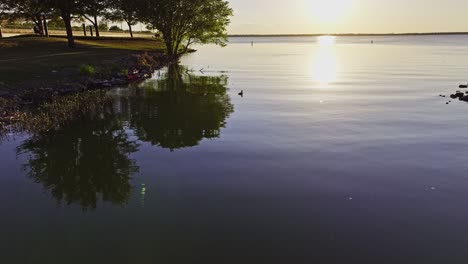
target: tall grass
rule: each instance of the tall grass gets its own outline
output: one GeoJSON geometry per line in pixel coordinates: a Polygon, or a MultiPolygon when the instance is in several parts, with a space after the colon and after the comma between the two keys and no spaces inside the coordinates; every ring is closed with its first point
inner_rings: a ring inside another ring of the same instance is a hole
{"type": "Polygon", "coordinates": [[[111,99],[106,95],[104,91],[97,90],[95,91],[89,91],[66,96],[55,99],[52,101],[43,103],[36,109],[19,116],[19,122],[22,128],[31,132],[39,132],[57,129],[70,124],[76,120],[88,115],[93,114],[100,113],[105,110],[107,106],[111,103],[111,99]]]}

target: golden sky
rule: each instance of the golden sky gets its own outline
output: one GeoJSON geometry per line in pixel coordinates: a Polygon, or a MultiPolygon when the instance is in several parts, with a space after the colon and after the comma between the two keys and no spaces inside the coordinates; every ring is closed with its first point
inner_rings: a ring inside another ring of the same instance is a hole
{"type": "Polygon", "coordinates": [[[468,31],[468,0],[289,0],[285,1],[277,0],[229,0],[235,14],[229,29],[229,34],[262,34],[341,33],[393,33],[416,32],[468,31]]]}

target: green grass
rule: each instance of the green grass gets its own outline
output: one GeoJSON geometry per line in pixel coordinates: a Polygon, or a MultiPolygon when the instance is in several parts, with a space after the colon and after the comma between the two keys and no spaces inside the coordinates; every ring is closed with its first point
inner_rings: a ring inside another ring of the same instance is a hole
{"type": "Polygon", "coordinates": [[[79,69],[81,74],[85,75],[86,76],[92,76],[96,74],[96,70],[95,67],[94,67],[90,65],[81,65],[79,69]]]}
{"type": "Polygon", "coordinates": [[[41,82],[45,83],[62,79],[71,81],[76,77],[75,73],[79,73],[80,65],[88,65],[92,67],[97,67],[114,63],[117,59],[130,54],[143,51],[154,52],[164,52],[164,46],[161,40],[146,38],[106,38],[76,37],[77,49],[69,49],[67,46],[67,41],[65,37],[57,37],[44,38],[33,36],[23,36],[19,37],[0,39],[0,89],[7,87],[11,88],[21,83],[25,83],[41,82]]]}
{"type": "Polygon", "coordinates": [[[108,107],[111,102],[111,98],[106,95],[105,91],[97,90],[95,91],[88,91],[81,93],[74,94],[61,97],[49,102],[44,102],[33,112],[20,112],[16,115],[19,117],[18,129],[22,129],[32,132],[41,132],[59,128],[65,126],[82,117],[103,112],[106,107],[108,107]]]}

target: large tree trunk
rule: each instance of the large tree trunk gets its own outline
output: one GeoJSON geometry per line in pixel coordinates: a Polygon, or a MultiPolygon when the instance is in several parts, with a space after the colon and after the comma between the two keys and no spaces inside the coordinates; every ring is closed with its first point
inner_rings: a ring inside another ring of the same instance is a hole
{"type": "Polygon", "coordinates": [[[40,36],[43,36],[44,34],[43,24],[41,16],[34,16],[33,19],[34,24],[38,27],[37,28],[39,31],[40,36]]]}
{"type": "Polygon", "coordinates": [[[166,47],[166,52],[168,56],[168,58],[171,58],[171,60],[174,54],[173,53],[173,45],[171,41],[167,41],[166,39],[165,43],[166,47]]]}
{"type": "Polygon", "coordinates": [[[43,23],[44,31],[46,37],[49,37],[48,27],[46,18],[44,15],[43,19],[43,23]]]}
{"type": "Polygon", "coordinates": [[[96,37],[100,37],[99,26],[97,16],[94,16],[94,24],[96,37]]]}
{"type": "Polygon", "coordinates": [[[165,42],[166,46],[168,59],[169,59],[171,63],[177,63],[180,58],[180,56],[177,46],[176,48],[176,43],[175,43],[171,40],[166,40],[165,42]]]}
{"type": "Polygon", "coordinates": [[[2,26],[0,24],[0,38],[3,38],[2,26]]]}
{"type": "Polygon", "coordinates": [[[129,28],[129,32],[132,39],[134,36],[133,35],[132,26],[128,21],[127,23],[129,28]]]}
{"type": "Polygon", "coordinates": [[[63,11],[61,15],[66,27],[66,28],[68,43],[69,48],[76,48],[76,43],[75,45],[73,34],[71,23],[71,14],[63,11]]]}

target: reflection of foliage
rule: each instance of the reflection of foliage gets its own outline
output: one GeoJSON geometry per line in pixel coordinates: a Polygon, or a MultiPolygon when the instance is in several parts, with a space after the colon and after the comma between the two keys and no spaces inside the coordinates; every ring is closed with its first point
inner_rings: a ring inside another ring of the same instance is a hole
{"type": "Polygon", "coordinates": [[[127,129],[132,129],[139,140],[148,142],[171,150],[198,145],[204,138],[211,139],[219,137],[221,128],[225,126],[225,121],[234,110],[226,91],[227,77],[192,76],[175,67],[169,69],[167,76],[156,82],[146,82],[147,87],[131,88],[129,96],[118,96],[111,107],[111,98],[100,92],[86,93],[58,99],[44,105],[26,117],[30,118],[23,124],[27,131],[31,132],[31,137],[18,147],[18,153],[28,155],[28,160],[24,167],[30,177],[45,187],[58,202],[64,202],[68,204],[79,204],[84,210],[96,208],[99,199],[122,206],[127,203],[131,193],[130,178],[139,169],[135,161],[129,158],[130,154],[138,150],[137,142],[130,140],[127,129]]]}
{"type": "Polygon", "coordinates": [[[233,106],[230,102],[229,97],[226,93],[227,77],[192,76],[187,74],[181,74],[182,69],[176,66],[170,68],[166,76],[156,83],[148,82],[144,89],[136,89],[129,99],[130,109],[130,125],[140,140],[149,142],[171,150],[198,145],[200,140],[204,138],[210,139],[219,137],[221,128],[225,126],[225,120],[233,111],[233,106]]]}
{"type": "Polygon", "coordinates": [[[110,98],[106,96],[104,91],[89,91],[70,95],[58,98],[50,102],[46,102],[41,104],[36,111],[29,113],[25,113],[20,116],[20,125],[27,130],[38,133],[38,132],[45,131],[52,129],[57,129],[71,125],[84,116],[95,115],[100,112],[104,111],[107,106],[111,103],[110,98]]]}
{"type": "Polygon", "coordinates": [[[136,143],[129,141],[127,133],[123,129],[120,121],[108,110],[93,117],[82,118],[71,126],[34,135],[19,147],[19,153],[29,153],[29,159],[25,167],[30,177],[43,184],[59,202],[63,201],[69,204],[76,203],[81,205],[83,209],[94,209],[101,195],[103,201],[108,201],[120,205],[126,204],[129,198],[131,189],[129,181],[132,174],[139,170],[134,161],[129,159],[128,155],[136,151],[137,147],[136,143]]]}

